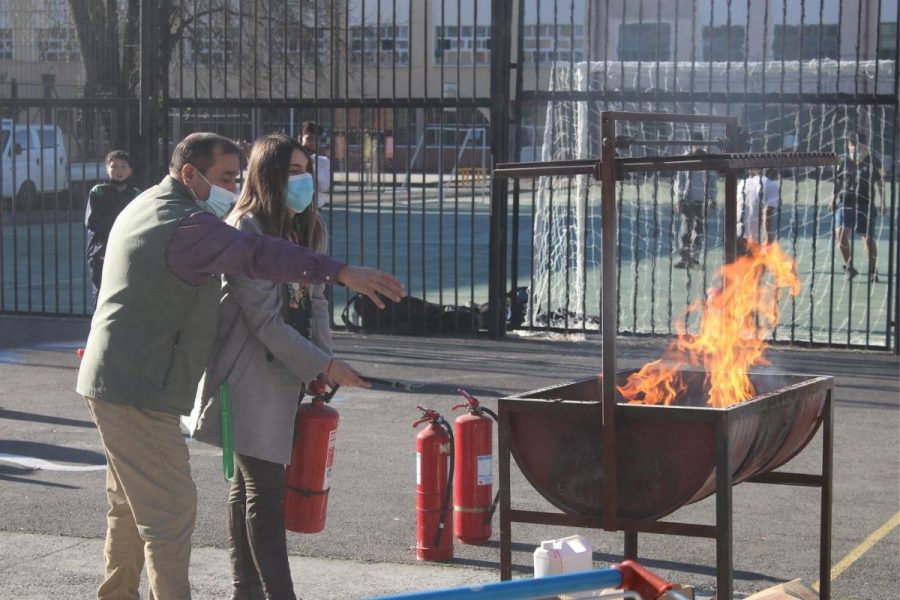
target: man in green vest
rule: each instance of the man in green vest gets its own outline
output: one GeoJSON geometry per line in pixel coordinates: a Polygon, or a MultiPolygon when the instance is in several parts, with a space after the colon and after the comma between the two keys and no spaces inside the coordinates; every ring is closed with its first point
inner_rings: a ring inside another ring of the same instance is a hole
{"type": "Polygon", "coordinates": [[[118,217],[110,233],[103,272],[103,282],[78,378],[77,391],[84,396],[97,428],[107,457],[108,526],[105,549],[105,578],[98,591],[98,599],[136,598],[145,557],[151,596],[159,600],[191,598],[189,580],[190,540],[196,518],[196,489],[190,475],[188,450],[180,428],[180,416],[190,414],[199,380],[212,351],[216,329],[221,274],[237,274],[280,282],[339,283],[360,291],[382,306],[381,296],[398,300],[404,295],[402,284],[392,276],[374,269],[350,266],[283,240],[240,232],[220,221],[234,201],[241,167],[241,151],[231,140],[212,133],[192,133],[174,149],[168,176],[133,200],[118,217]]]}

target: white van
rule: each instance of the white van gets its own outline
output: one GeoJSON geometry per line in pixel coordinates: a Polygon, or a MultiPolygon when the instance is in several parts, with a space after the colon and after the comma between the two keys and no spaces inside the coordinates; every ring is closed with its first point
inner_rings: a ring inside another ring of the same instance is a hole
{"type": "Polygon", "coordinates": [[[35,204],[41,195],[65,191],[74,182],[91,182],[106,178],[105,167],[102,162],[69,163],[63,134],[58,126],[39,124],[13,124],[12,120],[4,119],[0,121],[0,196],[3,200],[14,198],[18,208],[23,209],[35,204]]]}

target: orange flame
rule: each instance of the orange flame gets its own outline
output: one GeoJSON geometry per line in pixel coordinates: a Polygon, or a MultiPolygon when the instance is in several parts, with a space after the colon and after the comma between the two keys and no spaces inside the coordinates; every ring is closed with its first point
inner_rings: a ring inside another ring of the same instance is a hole
{"type": "Polygon", "coordinates": [[[686,364],[704,368],[709,392],[707,405],[721,408],[747,400],[756,394],[747,372],[753,365],[768,364],[763,355],[767,345],[764,341],[778,321],[779,311],[778,304],[779,290],[786,288],[792,296],[800,292],[800,282],[796,274],[794,261],[777,243],[761,245],[750,242],[749,255],[739,257],[732,263],[723,265],[718,275],[719,286],[709,289],[705,305],[699,300],[687,308],[686,315],[701,310],[699,333],[695,336],[688,335],[683,320],[676,323],[677,337],[665,352],[663,359],[649,363],[628,377],[625,384],[617,389],[629,403],[656,404],[673,404],[686,387],[678,367],[686,364]]]}

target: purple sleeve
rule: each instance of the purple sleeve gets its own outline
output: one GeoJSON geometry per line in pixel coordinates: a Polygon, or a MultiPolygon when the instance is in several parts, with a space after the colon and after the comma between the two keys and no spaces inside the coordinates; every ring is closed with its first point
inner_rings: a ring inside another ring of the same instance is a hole
{"type": "Polygon", "coordinates": [[[166,250],[166,262],[171,271],[180,279],[191,285],[199,285],[208,275],[235,274],[278,282],[336,283],[336,275],[346,264],[290,242],[268,236],[242,232],[205,212],[198,212],[184,219],[171,238],[166,250]]]}

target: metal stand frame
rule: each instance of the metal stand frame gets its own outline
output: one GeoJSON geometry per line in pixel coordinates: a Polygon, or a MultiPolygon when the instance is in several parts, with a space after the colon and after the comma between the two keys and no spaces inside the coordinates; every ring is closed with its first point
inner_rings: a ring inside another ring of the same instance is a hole
{"type": "MultiPolygon", "coordinates": [[[[638,533],[651,533],[716,539],[717,561],[717,595],[724,600],[733,597],[733,493],[732,466],[729,454],[727,414],[716,421],[716,525],[710,525],[640,519],[616,519],[616,511],[603,510],[603,517],[550,512],[516,510],[511,505],[510,485],[511,463],[510,438],[510,411],[525,408],[501,401],[499,409],[500,574],[503,581],[512,577],[512,522],[598,529],[624,532],[624,559],[638,560],[638,533]],[[611,529],[605,526],[610,515],[615,523],[611,529]]],[[[773,471],[746,480],[755,483],[817,487],[821,489],[819,574],[821,599],[829,600],[831,593],[830,577],[832,532],[833,416],[832,389],[827,389],[820,435],[823,441],[821,474],[816,474],[773,471]]]]}
{"type": "MultiPolygon", "coordinates": [[[[733,598],[733,467],[729,452],[727,410],[716,421],[716,525],[708,525],[618,518],[617,502],[615,413],[616,403],[616,319],[617,313],[616,282],[616,202],[606,200],[615,197],[615,182],[629,171],[725,170],[725,262],[733,262],[736,257],[737,171],[742,168],[792,165],[822,166],[837,163],[834,154],[738,154],[741,133],[736,117],[681,114],[605,111],[600,114],[602,139],[600,160],[559,161],[550,163],[514,164],[497,165],[494,174],[499,177],[590,174],[601,181],[602,215],[602,279],[613,284],[602,286],[602,431],[603,509],[600,517],[559,513],[514,510],[510,501],[510,405],[501,400],[499,407],[500,574],[503,581],[511,578],[512,543],[511,526],[512,522],[583,527],[625,532],[625,559],[638,559],[638,532],[697,537],[715,538],[717,551],[717,596],[724,600],[733,598]],[[654,157],[634,159],[616,158],[616,148],[623,141],[615,135],[617,121],[719,124],[725,126],[725,138],[721,140],[728,154],[699,157],[654,157]]],[[[832,492],[833,416],[832,393],[829,385],[825,402],[822,427],[823,453],[821,474],[769,472],[747,480],[759,483],[821,487],[820,558],[820,598],[830,600],[832,492]]]]}

